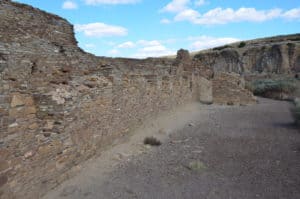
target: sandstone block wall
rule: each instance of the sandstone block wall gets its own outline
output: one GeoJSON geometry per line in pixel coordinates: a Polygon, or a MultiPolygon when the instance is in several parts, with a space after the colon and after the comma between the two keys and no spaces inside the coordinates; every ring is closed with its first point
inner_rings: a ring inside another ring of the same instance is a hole
{"type": "Polygon", "coordinates": [[[213,103],[213,92],[212,94],[213,89],[212,85],[212,81],[205,79],[207,78],[200,77],[199,81],[198,85],[199,83],[198,89],[199,87],[199,100],[200,102],[205,104],[209,104],[213,103]]]}
{"type": "Polygon", "coordinates": [[[245,82],[243,78],[242,79],[240,75],[233,73],[223,73],[225,72],[216,74],[212,82],[213,87],[212,92],[214,103],[232,105],[241,105],[252,104],[256,103],[256,100],[252,93],[249,90],[245,89],[245,82]]]}
{"type": "MultiPolygon", "coordinates": [[[[143,60],[125,59],[114,59],[94,56],[84,52],[77,47],[73,32],[73,27],[65,20],[59,17],[22,4],[14,3],[8,0],[1,0],[0,5],[0,174],[0,198],[39,198],[47,191],[53,188],[69,177],[69,171],[77,165],[100,152],[103,147],[109,145],[118,137],[127,133],[136,126],[141,124],[146,118],[155,116],[161,111],[171,109],[181,104],[204,99],[210,101],[212,92],[211,80],[213,72],[198,61],[190,58],[188,52],[180,50],[176,59],[147,59],[143,60]]],[[[238,94],[244,93],[239,86],[234,88],[241,90],[238,94]]]]}

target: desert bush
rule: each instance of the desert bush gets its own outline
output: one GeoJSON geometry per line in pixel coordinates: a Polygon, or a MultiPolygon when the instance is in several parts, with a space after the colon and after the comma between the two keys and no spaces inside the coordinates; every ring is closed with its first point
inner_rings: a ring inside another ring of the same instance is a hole
{"type": "Polygon", "coordinates": [[[256,80],[247,85],[247,88],[252,91],[254,95],[263,96],[264,96],[269,93],[284,93],[289,94],[293,93],[296,89],[296,84],[295,79],[289,78],[285,78],[287,79],[270,79],[256,80]]]}
{"type": "Polygon", "coordinates": [[[157,146],[161,145],[161,143],[157,138],[153,137],[146,137],[144,140],[144,144],[146,145],[157,146]]]}
{"type": "Polygon", "coordinates": [[[240,45],[239,43],[238,48],[242,48],[246,46],[246,43],[244,42],[240,42],[240,45]]]}
{"type": "Polygon", "coordinates": [[[214,51],[219,51],[223,50],[227,48],[231,48],[233,46],[227,45],[222,46],[213,48],[214,51]]]}
{"type": "Polygon", "coordinates": [[[300,38],[292,38],[294,39],[289,39],[292,41],[300,41],[300,38]]]}

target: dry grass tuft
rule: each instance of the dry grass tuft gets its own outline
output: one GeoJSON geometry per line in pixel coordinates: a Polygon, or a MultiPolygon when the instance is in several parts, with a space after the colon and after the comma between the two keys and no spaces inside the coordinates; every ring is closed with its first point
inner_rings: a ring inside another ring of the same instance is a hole
{"type": "Polygon", "coordinates": [[[153,137],[146,137],[144,140],[144,144],[147,145],[156,146],[160,146],[161,144],[161,143],[157,138],[153,137]]]}

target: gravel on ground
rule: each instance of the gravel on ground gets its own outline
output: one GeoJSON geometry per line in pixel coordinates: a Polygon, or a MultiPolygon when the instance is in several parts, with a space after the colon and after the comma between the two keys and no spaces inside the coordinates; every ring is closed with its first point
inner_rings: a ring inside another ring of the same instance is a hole
{"type": "MultiPolygon", "coordinates": [[[[197,110],[199,114],[195,114],[179,128],[171,129],[172,133],[166,133],[165,138],[161,137],[162,144],[156,147],[142,146],[142,133],[136,146],[129,149],[140,151],[129,154],[113,151],[108,156],[113,157],[117,152],[117,163],[112,167],[101,167],[106,156],[93,160],[74,177],[46,195],[44,199],[79,199],[83,198],[90,199],[112,199],[116,198],[129,199],[135,198],[142,199],[252,199],[256,198],[267,199],[300,199],[300,132],[294,124],[289,109],[291,105],[287,102],[277,101],[260,98],[258,105],[244,106],[220,106],[212,105],[202,106],[197,110]]],[[[160,133],[167,132],[168,126],[164,126],[160,133]]]]}

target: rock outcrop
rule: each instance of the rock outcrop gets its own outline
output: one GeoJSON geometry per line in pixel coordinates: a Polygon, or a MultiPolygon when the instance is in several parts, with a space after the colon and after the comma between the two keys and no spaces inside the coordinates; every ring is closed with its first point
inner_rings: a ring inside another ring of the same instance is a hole
{"type": "Polygon", "coordinates": [[[214,70],[214,72],[233,72],[246,75],[249,74],[270,73],[281,74],[296,73],[300,72],[300,34],[293,34],[295,35],[290,35],[266,38],[235,43],[230,45],[223,46],[208,50],[203,51],[195,54],[194,58],[200,61],[204,65],[214,70]]]}
{"type": "MultiPolygon", "coordinates": [[[[64,19],[29,6],[12,2],[8,0],[0,0],[0,7],[0,178],[0,198],[39,198],[47,191],[53,188],[66,179],[76,170],[76,165],[99,153],[103,147],[112,143],[116,138],[125,134],[132,128],[141,124],[147,118],[156,116],[159,112],[177,107],[178,105],[200,100],[211,103],[213,99],[212,80],[214,72],[197,60],[190,59],[189,53],[183,50],[179,51],[176,60],[164,58],[156,59],[151,58],[143,60],[125,59],[114,59],[94,56],[84,52],[77,47],[72,26],[64,19]]],[[[221,103],[226,103],[227,99],[222,98],[221,103]]]]}

